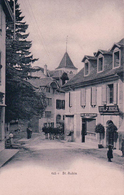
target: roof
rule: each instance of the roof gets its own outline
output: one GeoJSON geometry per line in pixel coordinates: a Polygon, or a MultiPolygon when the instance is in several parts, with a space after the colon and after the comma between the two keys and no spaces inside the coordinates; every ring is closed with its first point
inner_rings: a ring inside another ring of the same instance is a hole
{"type": "Polygon", "coordinates": [[[122,39],[118,42],[118,45],[123,46],[124,46],[124,38],[122,39]]]}
{"type": "Polygon", "coordinates": [[[49,71],[49,76],[57,79],[58,78],[59,78],[63,75],[63,71],[61,70],[52,70],[54,71],[49,71]]]}
{"type": "Polygon", "coordinates": [[[45,87],[50,86],[51,83],[54,82],[55,82],[52,78],[48,77],[46,78],[40,78],[42,79],[35,78],[37,79],[32,78],[27,80],[29,82],[35,87],[37,88],[41,87],[45,87]]]}
{"type": "Polygon", "coordinates": [[[82,60],[83,63],[86,59],[91,60],[97,60],[97,58],[93,56],[91,56],[85,55],[83,59],[82,60]]]}
{"type": "Polygon", "coordinates": [[[9,21],[13,21],[14,20],[13,13],[8,1],[6,0],[0,0],[0,3],[2,6],[6,16],[9,21]]]}
{"type": "Polygon", "coordinates": [[[81,86],[85,86],[88,85],[86,86],[93,84],[93,81],[100,81],[97,83],[103,82],[104,78],[108,77],[110,80],[111,76],[116,76],[118,77],[117,73],[118,74],[119,74],[123,72],[124,71],[123,66],[120,67],[115,69],[111,69],[109,65],[108,69],[100,73],[98,73],[97,74],[96,69],[93,69],[91,73],[90,71],[90,75],[86,76],[84,76],[84,68],[79,71],[76,75],[63,86],[61,87],[66,90],[67,89],[69,89],[69,87],[75,88],[81,85],[81,86]]]}
{"type": "Polygon", "coordinates": [[[119,41],[120,42],[114,43],[114,44],[111,49],[112,51],[114,48],[115,47],[119,47],[119,48],[124,46],[124,38],[119,41]]]}
{"type": "Polygon", "coordinates": [[[63,57],[59,65],[56,69],[65,68],[77,69],[74,65],[69,56],[67,52],[66,52],[63,57]]]}
{"type": "Polygon", "coordinates": [[[112,52],[111,52],[107,50],[98,50],[96,54],[95,55],[96,58],[99,54],[100,53],[104,55],[108,54],[106,55],[112,55],[112,52]]]}

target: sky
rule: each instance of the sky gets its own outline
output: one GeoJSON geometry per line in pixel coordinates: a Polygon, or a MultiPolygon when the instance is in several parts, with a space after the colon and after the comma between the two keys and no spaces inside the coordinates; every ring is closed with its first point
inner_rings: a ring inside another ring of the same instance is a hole
{"type": "Polygon", "coordinates": [[[83,66],[82,60],[85,55],[92,55],[100,49],[106,50],[111,49],[112,46],[123,38],[124,38],[124,0],[18,0],[20,7],[23,16],[25,16],[24,20],[29,26],[27,32],[31,33],[30,34],[28,39],[32,41],[32,46],[31,51],[35,59],[36,58],[40,59],[32,65],[42,67],[46,64],[49,70],[53,70],[58,67],[60,62],[64,55],[66,49],[74,65],[80,70],[83,66]]]}

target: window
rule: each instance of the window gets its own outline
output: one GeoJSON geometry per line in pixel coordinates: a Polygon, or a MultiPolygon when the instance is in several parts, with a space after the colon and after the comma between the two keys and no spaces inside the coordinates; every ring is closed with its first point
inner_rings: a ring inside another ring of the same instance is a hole
{"type": "Polygon", "coordinates": [[[113,55],[115,56],[113,56],[114,60],[113,58],[114,65],[114,69],[115,68],[120,66],[120,51],[115,51],[113,55]]]}
{"type": "Polygon", "coordinates": [[[65,100],[56,100],[56,109],[65,109],[65,100]]]}
{"type": "Polygon", "coordinates": [[[91,106],[94,107],[96,106],[97,102],[97,86],[96,88],[95,86],[91,88],[91,106]]]}
{"type": "Polygon", "coordinates": [[[45,111],[45,118],[51,118],[51,111],[45,111]]]}
{"type": "Polygon", "coordinates": [[[72,107],[72,95],[70,91],[69,94],[69,107],[72,107]]]}
{"type": "Polygon", "coordinates": [[[85,107],[86,105],[86,89],[84,87],[82,90],[81,88],[80,97],[80,103],[82,107],[85,107]]]}
{"type": "Polygon", "coordinates": [[[0,4],[0,33],[2,30],[2,8],[0,4]]]}
{"type": "Polygon", "coordinates": [[[85,63],[85,75],[86,77],[89,73],[89,63],[87,63],[89,62],[85,63]]]}
{"type": "Polygon", "coordinates": [[[114,100],[113,96],[114,98],[114,88],[113,84],[109,84],[107,87],[107,103],[113,103],[113,98],[114,100]]]}
{"type": "Polygon", "coordinates": [[[101,58],[98,58],[98,72],[104,71],[103,70],[103,57],[99,57],[101,58]]]}
{"type": "Polygon", "coordinates": [[[50,93],[50,87],[46,87],[46,92],[50,93]]]}
{"type": "Polygon", "coordinates": [[[52,106],[52,98],[47,98],[47,106],[52,106]]]}
{"type": "Polygon", "coordinates": [[[60,123],[59,122],[61,119],[61,115],[59,113],[56,117],[56,123],[60,123]]]}

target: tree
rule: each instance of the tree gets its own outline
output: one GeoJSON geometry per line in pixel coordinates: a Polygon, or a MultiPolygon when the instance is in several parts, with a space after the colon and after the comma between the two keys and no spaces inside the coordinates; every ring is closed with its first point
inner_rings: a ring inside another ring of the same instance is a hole
{"type": "MultiPolygon", "coordinates": [[[[42,92],[40,93],[36,92],[36,89],[28,82],[26,80],[31,67],[31,63],[35,62],[38,59],[34,59],[32,53],[31,55],[30,49],[32,45],[31,41],[27,41],[28,35],[30,34],[26,34],[26,29],[27,31],[28,26],[25,21],[23,23],[24,16],[21,16],[22,13],[19,7],[17,0],[15,0],[15,5],[16,11],[15,9],[16,16],[15,41],[13,38],[13,29],[14,24],[7,21],[6,35],[6,106],[7,104],[6,111],[6,122],[8,122],[12,120],[12,119],[16,120],[17,119],[25,119],[29,120],[34,116],[32,115],[38,116],[42,116],[42,114],[46,106],[45,97],[45,96],[42,92]]],[[[13,11],[13,2],[14,1],[10,0],[9,3],[13,11]]]]}
{"type": "Polygon", "coordinates": [[[9,78],[6,87],[6,106],[7,104],[6,111],[6,122],[10,122],[11,120],[22,119],[30,120],[34,115],[40,117],[41,117],[43,113],[46,106],[46,100],[45,95],[41,92],[36,92],[36,89],[28,82],[20,77],[20,74],[18,77],[18,72],[15,68],[11,67],[9,67],[9,71],[6,72],[10,74],[6,76],[10,77],[9,78]],[[17,73],[15,77],[12,75],[15,71],[17,73]]]}
{"type": "MultiPolygon", "coordinates": [[[[29,35],[26,31],[28,28],[28,24],[27,26],[26,22],[23,22],[24,16],[21,16],[22,13],[19,7],[18,1],[16,0],[15,1],[15,16],[16,20],[15,25],[15,41],[14,38],[14,26],[13,22],[11,22],[7,21],[6,36],[6,61],[7,65],[14,67],[19,70],[21,70],[22,76],[24,77],[29,70],[30,66],[31,68],[31,63],[32,63],[38,60],[39,59],[34,59],[32,53],[31,55],[30,49],[32,45],[32,43],[31,41],[27,41],[27,39],[29,35]]],[[[13,11],[13,0],[10,0],[9,3],[13,11]]]]}

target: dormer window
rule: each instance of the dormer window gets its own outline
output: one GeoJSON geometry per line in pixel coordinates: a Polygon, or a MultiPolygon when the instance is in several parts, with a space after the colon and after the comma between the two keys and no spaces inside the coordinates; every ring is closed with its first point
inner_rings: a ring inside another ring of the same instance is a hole
{"type": "Polygon", "coordinates": [[[97,72],[102,72],[104,68],[104,57],[101,55],[100,55],[97,60],[97,72]]]}
{"type": "Polygon", "coordinates": [[[90,62],[86,62],[85,65],[85,71],[84,69],[85,73],[84,71],[85,75],[85,76],[89,75],[90,68],[89,63],[90,62]]]}
{"type": "Polygon", "coordinates": [[[113,54],[113,68],[116,68],[120,66],[121,50],[120,52],[120,50],[116,48],[113,54]]]}

